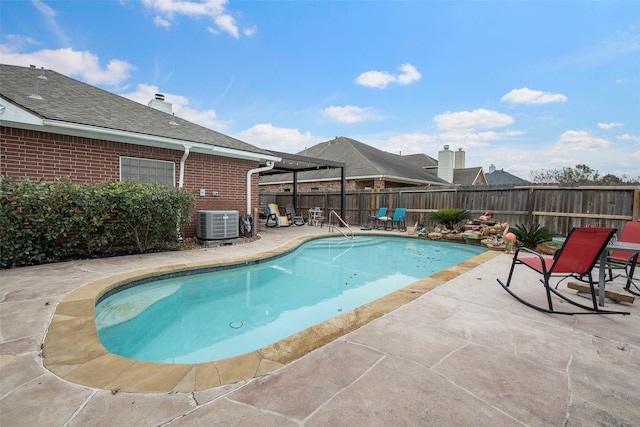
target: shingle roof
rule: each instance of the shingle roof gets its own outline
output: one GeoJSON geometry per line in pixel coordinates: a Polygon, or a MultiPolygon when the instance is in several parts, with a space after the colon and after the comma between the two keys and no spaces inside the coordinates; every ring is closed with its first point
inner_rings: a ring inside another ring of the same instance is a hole
{"type": "Polygon", "coordinates": [[[485,174],[485,176],[489,185],[506,185],[510,184],[515,185],[526,185],[531,183],[527,181],[509,173],[503,170],[496,170],[485,174]]]}
{"type": "Polygon", "coordinates": [[[438,164],[437,160],[431,157],[426,154],[419,153],[417,154],[404,155],[403,158],[413,164],[422,168],[437,168],[438,164]]]}
{"type": "Polygon", "coordinates": [[[482,167],[474,167],[470,168],[461,168],[453,170],[453,183],[457,185],[483,185],[486,183],[484,182],[477,183],[476,180],[482,177],[483,173],[482,167]]]}
{"type": "MultiPolygon", "coordinates": [[[[449,184],[443,180],[408,161],[404,156],[389,153],[350,138],[338,137],[332,140],[320,143],[297,154],[323,159],[345,163],[345,175],[347,179],[384,177],[391,181],[398,180],[409,180],[426,185],[433,184],[449,184]]],[[[298,181],[311,181],[331,179],[338,179],[341,171],[334,169],[321,169],[316,171],[300,172],[298,176],[298,181]]],[[[287,182],[292,181],[292,174],[269,175],[261,178],[260,182],[264,184],[275,182],[287,182]]]]}
{"type": "Polygon", "coordinates": [[[259,154],[271,155],[269,152],[242,141],[190,122],[101,89],[68,77],[51,70],[45,70],[46,81],[37,77],[42,74],[42,70],[31,68],[0,64],[0,95],[16,105],[27,110],[43,119],[153,136],[173,139],[259,154]],[[37,89],[37,94],[43,99],[30,97],[37,89]],[[172,120],[179,125],[171,124],[172,120]]]}

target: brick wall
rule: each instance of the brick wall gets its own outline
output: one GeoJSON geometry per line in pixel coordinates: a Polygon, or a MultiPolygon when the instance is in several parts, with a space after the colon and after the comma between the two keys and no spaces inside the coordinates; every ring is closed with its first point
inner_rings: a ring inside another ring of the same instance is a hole
{"type": "MultiPolygon", "coordinates": [[[[170,161],[175,163],[175,181],[178,186],[180,161],[184,151],[150,147],[146,147],[103,140],[4,127],[0,127],[0,173],[19,178],[29,178],[33,180],[67,177],[73,182],[84,183],[94,183],[110,180],[120,180],[119,157],[124,156],[170,161]]],[[[196,210],[237,210],[242,216],[246,211],[246,174],[248,170],[258,167],[258,162],[197,153],[191,153],[185,162],[184,189],[193,193],[196,197],[196,210]],[[206,197],[199,197],[199,189],[206,189],[206,197]],[[214,197],[210,194],[216,190],[220,196],[214,197]]],[[[252,178],[252,207],[258,207],[258,177],[255,173],[252,178]]],[[[183,233],[185,237],[196,236],[195,213],[194,219],[189,227],[183,233]]]]}

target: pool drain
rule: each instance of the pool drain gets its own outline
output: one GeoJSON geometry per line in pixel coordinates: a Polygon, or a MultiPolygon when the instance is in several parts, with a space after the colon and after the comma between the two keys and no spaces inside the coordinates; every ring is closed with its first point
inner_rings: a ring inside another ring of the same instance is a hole
{"type": "Polygon", "coordinates": [[[239,321],[233,321],[235,322],[231,322],[229,325],[231,328],[238,329],[242,327],[243,326],[243,322],[239,321]]]}

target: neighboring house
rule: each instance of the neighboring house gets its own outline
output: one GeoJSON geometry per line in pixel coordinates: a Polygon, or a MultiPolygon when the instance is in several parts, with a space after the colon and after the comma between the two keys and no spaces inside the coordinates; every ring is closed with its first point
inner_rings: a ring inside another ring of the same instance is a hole
{"type": "MultiPolygon", "coordinates": [[[[272,164],[281,159],[271,153],[244,142],[176,117],[171,113],[171,106],[160,93],[146,106],[49,70],[0,64],[0,173],[19,178],[41,179],[65,177],[80,183],[94,183],[109,180],[131,180],[143,183],[157,182],[186,189],[196,195],[196,210],[236,210],[243,214],[258,206],[258,168],[268,162],[272,164]]],[[[195,236],[195,220],[184,233],[186,237],[195,236]]]]}
{"type": "Polygon", "coordinates": [[[487,185],[487,181],[482,167],[465,168],[465,152],[460,148],[454,152],[450,150],[448,145],[445,145],[443,149],[439,153],[437,160],[425,154],[415,154],[402,156],[415,165],[419,166],[445,180],[446,181],[455,185],[487,185]]]}
{"type": "MultiPolygon", "coordinates": [[[[357,190],[452,185],[487,185],[482,167],[464,168],[464,151],[452,152],[447,145],[439,154],[439,161],[425,154],[399,155],[383,151],[358,141],[344,137],[336,137],[335,139],[318,144],[299,153],[316,158],[343,162],[346,164],[345,171],[346,190],[357,190]]],[[[320,170],[298,173],[298,191],[308,192],[313,191],[339,191],[340,179],[339,170],[320,170]]],[[[291,173],[260,176],[260,187],[262,191],[275,192],[283,192],[292,191],[293,177],[291,173]]]]}
{"type": "MultiPolygon", "coordinates": [[[[409,162],[402,156],[386,152],[352,139],[344,137],[336,137],[335,139],[320,143],[297,154],[316,158],[345,163],[345,190],[357,190],[442,185],[448,184],[434,174],[409,162]]],[[[297,190],[305,192],[316,191],[340,191],[341,178],[339,169],[318,169],[298,173],[297,182],[297,190]]],[[[293,173],[288,173],[260,176],[260,191],[279,192],[293,191],[293,173]]]]}
{"type": "Polygon", "coordinates": [[[489,173],[485,174],[487,181],[489,185],[527,185],[531,183],[507,172],[503,170],[497,170],[493,163],[489,168],[489,173]]]}

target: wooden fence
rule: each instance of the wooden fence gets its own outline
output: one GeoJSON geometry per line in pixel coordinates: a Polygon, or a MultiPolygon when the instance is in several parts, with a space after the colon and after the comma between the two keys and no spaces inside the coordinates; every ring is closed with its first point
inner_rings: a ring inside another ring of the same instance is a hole
{"type": "MultiPolygon", "coordinates": [[[[640,221],[640,186],[473,186],[453,187],[408,188],[373,191],[349,191],[345,193],[345,215],[351,225],[366,225],[368,216],[375,215],[380,207],[387,207],[392,215],[394,208],[407,207],[407,226],[417,223],[432,226],[427,219],[427,213],[446,208],[458,208],[468,210],[476,217],[490,210],[495,221],[529,225],[536,223],[564,236],[573,227],[614,227],[621,230],[627,221],[640,221]]],[[[340,214],[340,192],[310,192],[298,194],[296,209],[306,217],[308,209],[318,207],[326,212],[335,210],[340,214]]],[[[293,193],[271,193],[261,192],[260,204],[276,203],[281,206],[293,203],[293,193]]]]}

